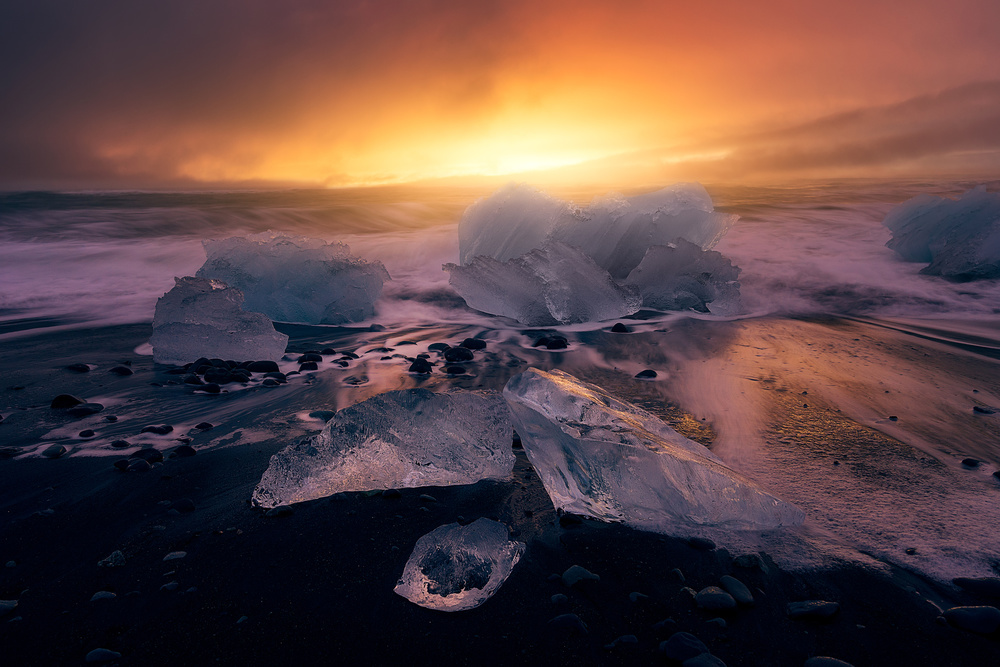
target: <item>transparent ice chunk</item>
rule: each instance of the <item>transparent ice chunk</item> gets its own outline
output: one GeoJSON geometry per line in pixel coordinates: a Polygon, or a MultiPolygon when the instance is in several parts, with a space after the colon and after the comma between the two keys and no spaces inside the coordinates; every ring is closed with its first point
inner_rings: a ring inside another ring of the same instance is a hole
{"type": "Polygon", "coordinates": [[[275,331],[270,319],[261,313],[244,311],[241,306],[244,300],[242,292],[220,281],[194,277],[175,278],[175,286],[156,302],[153,323],[153,332],[150,341],[156,363],[184,364],[202,357],[242,360],[277,360],[284,354],[289,336],[275,331]]]}
{"type": "Polygon", "coordinates": [[[682,436],[653,415],[611,395],[604,390],[558,370],[549,373],[532,368],[512,378],[503,391],[528,458],[537,471],[555,507],[573,513],[626,524],[644,530],[665,533],[681,532],[694,525],[744,529],[767,529],[800,524],[805,516],[798,508],[772,496],[732,469],[701,445],[682,436]]]}
{"type": "Polygon", "coordinates": [[[643,307],[661,310],[693,310],[723,315],[733,315],[740,311],[740,285],[738,281],[740,269],[719,252],[701,249],[698,245],[681,239],[671,245],[650,247],[640,263],[628,276],[624,284],[636,286],[640,291],[643,307]]]}
{"type": "Polygon", "coordinates": [[[318,324],[340,324],[368,319],[374,315],[374,304],[380,295],[384,282],[391,278],[385,268],[379,261],[369,262],[350,254],[350,248],[344,244],[271,232],[247,236],[205,241],[206,261],[196,274],[201,277],[220,279],[244,291],[247,308],[264,313],[274,320],[318,324]]]}
{"type": "Polygon", "coordinates": [[[424,389],[410,389],[384,393],[339,411],[319,434],[287,447],[273,456],[253,494],[255,504],[267,508],[319,498],[345,491],[383,490],[393,488],[471,484],[483,479],[505,479],[511,475],[514,463],[511,442],[512,428],[507,407],[502,397],[496,392],[468,392],[440,395],[424,389]]]}
{"type": "Polygon", "coordinates": [[[525,550],[524,543],[509,540],[507,527],[495,521],[481,518],[465,526],[454,523],[442,526],[419,538],[394,590],[399,595],[422,607],[443,611],[461,611],[478,607],[495,594],[507,578],[525,550]]]}
{"type": "Polygon", "coordinates": [[[503,262],[488,256],[478,256],[465,266],[446,264],[443,268],[450,273],[450,284],[469,306],[483,312],[510,317],[526,325],[541,326],[613,319],[634,313],[640,308],[641,302],[637,288],[619,285],[612,280],[606,271],[578,249],[556,242],[548,242],[544,246],[503,262]]]}

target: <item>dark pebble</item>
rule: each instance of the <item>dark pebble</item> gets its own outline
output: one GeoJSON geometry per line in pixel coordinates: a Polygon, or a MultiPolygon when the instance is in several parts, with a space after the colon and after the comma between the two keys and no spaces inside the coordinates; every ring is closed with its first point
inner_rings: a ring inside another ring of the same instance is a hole
{"type": "Polygon", "coordinates": [[[257,373],[279,372],[279,366],[275,361],[267,360],[263,360],[259,361],[253,361],[246,365],[246,369],[252,372],[257,373]]]}
{"type": "Polygon", "coordinates": [[[980,461],[974,458],[966,458],[962,460],[961,464],[965,467],[974,469],[979,467],[980,461]]]}
{"type": "Polygon", "coordinates": [[[995,414],[995,410],[986,407],[978,406],[973,406],[973,412],[977,414],[983,414],[990,415],[995,414]]]}
{"type": "Polygon", "coordinates": [[[716,544],[710,539],[698,537],[692,537],[687,542],[689,546],[699,551],[710,551],[716,549],[716,544]]]}
{"type": "Polygon", "coordinates": [[[90,429],[86,429],[77,434],[82,438],[93,438],[96,434],[95,430],[90,429]]]}
{"type": "Polygon", "coordinates": [[[194,502],[188,498],[181,498],[171,504],[169,508],[175,510],[181,513],[190,513],[195,511],[196,507],[194,502]]]}
{"type": "Polygon", "coordinates": [[[381,494],[383,498],[393,499],[397,499],[403,497],[400,491],[396,489],[385,489],[381,494]]]}
{"type": "Polygon", "coordinates": [[[133,453],[128,457],[131,459],[141,459],[150,463],[154,463],[163,461],[163,453],[154,448],[143,448],[133,453]]]}
{"type": "Polygon", "coordinates": [[[214,367],[208,370],[204,375],[204,381],[208,383],[225,384],[234,380],[231,370],[214,367]]]}
{"type": "Polygon", "coordinates": [[[272,378],[265,378],[261,384],[264,387],[278,387],[282,385],[276,380],[272,378]]]}
{"type": "Polygon", "coordinates": [[[341,359],[355,360],[360,359],[358,355],[352,352],[341,351],[341,359]]]}
{"type": "Polygon", "coordinates": [[[462,366],[456,365],[448,365],[443,370],[446,374],[453,375],[462,375],[466,373],[466,369],[462,366]]]}
{"type": "Polygon", "coordinates": [[[346,384],[354,386],[359,386],[365,384],[369,381],[368,377],[364,375],[359,376],[348,376],[342,381],[346,384]]]}
{"type": "Polygon", "coordinates": [[[183,383],[193,385],[200,385],[204,384],[203,380],[196,374],[187,374],[183,379],[183,383]]]}
{"type": "Polygon", "coordinates": [[[107,415],[103,418],[106,422],[113,423],[118,421],[118,417],[115,415],[107,415]]]}
{"type": "Polygon", "coordinates": [[[151,469],[151,465],[145,459],[131,459],[126,470],[129,472],[147,472],[151,469]]]}
{"type": "Polygon", "coordinates": [[[127,448],[132,446],[130,442],[122,439],[118,439],[111,442],[111,447],[118,449],[122,449],[127,448]]]}
{"type": "Polygon", "coordinates": [[[374,323],[367,329],[371,332],[380,332],[385,331],[385,326],[375,323],[374,323]]]}
{"type": "Polygon", "coordinates": [[[588,630],[583,621],[575,614],[565,614],[554,617],[547,623],[554,628],[576,632],[582,634],[587,634],[588,630]]]}
{"type": "Polygon", "coordinates": [[[907,555],[916,555],[917,551],[917,549],[913,547],[909,547],[904,550],[907,555]]]}
{"type": "Polygon", "coordinates": [[[276,370],[275,372],[269,372],[264,375],[264,379],[272,379],[276,381],[281,384],[287,383],[287,379],[285,374],[276,370]]]}
{"type": "Polygon", "coordinates": [[[450,347],[443,352],[444,359],[449,362],[455,362],[472,361],[474,358],[474,354],[471,349],[463,347],[450,347]]]}
{"type": "Polygon", "coordinates": [[[567,349],[568,345],[568,341],[565,337],[557,335],[550,336],[545,336],[540,338],[534,342],[533,347],[544,347],[549,350],[567,349]]]}
{"type": "Polygon", "coordinates": [[[994,598],[1000,598],[1000,578],[994,577],[986,577],[970,578],[960,577],[952,580],[954,584],[967,591],[975,595],[994,598]]]}
{"type": "Polygon", "coordinates": [[[433,351],[444,351],[450,348],[450,345],[443,343],[433,343],[428,346],[428,350],[433,351]]]}
{"type": "Polygon", "coordinates": [[[317,353],[313,353],[309,352],[311,353],[306,353],[297,358],[297,362],[301,364],[308,362],[322,362],[323,360],[322,356],[317,353]]]}
{"type": "Polygon", "coordinates": [[[181,458],[195,456],[197,452],[194,448],[189,445],[185,444],[176,448],[171,452],[171,456],[181,458]]]}
{"type": "Polygon", "coordinates": [[[125,377],[133,375],[134,371],[130,368],[123,365],[113,367],[108,372],[118,376],[125,377]]]}
{"type": "Polygon", "coordinates": [[[318,364],[314,361],[307,361],[300,364],[299,369],[301,371],[314,371],[318,370],[318,364]]]}
{"type": "Polygon", "coordinates": [[[41,455],[46,458],[55,459],[60,457],[66,453],[67,449],[63,445],[53,444],[44,450],[41,455]]]}
{"type": "Polygon", "coordinates": [[[581,525],[582,521],[580,517],[574,514],[570,513],[562,513],[559,517],[559,522],[560,526],[565,527],[577,525],[581,525]]]}
{"type": "Polygon", "coordinates": [[[63,394],[55,397],[49,406],[53,409],[67,409],[84,403],[84,401],[71,395],[63,394]]]}
{"type": "Polygon", "coordinates": [[[839,603],[820,600],[812,600],[808,601],[792,602],[787,604],[786,608],[786,612],[789,618],[796,619],[814,619],[823,620],[831,618],[839,612],[839,603]]]}
{"type": "Polygon", "coordinates": [[[709,586],[698,592],[695,597],[695,603],[699,608],[708,610],[719,611],[734,609],[736,606],[736,601],[731,595],[719,587],[713,586],[709,586]]]}
{"type": "Polygon", "coordinates": [[[204,385],[203,389],[206,393],[213,394],[221,394],[221,387],[216,383],[209,383],[204,385]]]}
{"type": "Polygon", "coordinates": [[[118,459],[112,464],[115,468],[123,472],[127,470],[131,462],[129,459],[118,459]]]}
{"type": "Polygon", "coordinates": [[[1000,627],[1000,609],[990,606],[965,606],[955,607],[947,610],[942,614],[951,626],[978,634],[989,635],[995,633],[1000,627]]]}
{"type": "Polygon", "coordinates": [[[487,343],[483,340],[474,338],[465,338],[459,346],[472,350],[479,350],[487,348],[487,343]]]}
{"type": "Polygon", "coordinates": [[[213,424],[208,422],[201,422],[196,424],[194,428],[201,430],[209,430],[215,427],[213,424]]]}
{"type": "Polygon", "coordinates": [[[646,369],[639,372],[633,377],[640,379],[653,379],[657,377],[656,371],[651,369],[646,369]]]}
{"type": "Polygon", "coordinates": [[[421,374],[430,374],[432,371],[432,366],[426,359],[420,358],[416,358],[410,366],[407,372],[421,374]]]}
{"type": "Polygon", "coordinates": [[[321,354],[324,355],[334,355],[336,354],[336,350],[332,348],[329,347],[321,349],[321,354]]]}
{"type": "Polygon", "coordinates": [[[898,417],[894,415],[890,416],[889,415],[888,419],[893,422],[898,421],[898,417]]]}
{"type": "Polygon", "coordinates": [[[165,435],[170,433],[174,430],[172,426],[167,424],[162,424],[158,425],[150,425],[146,426],[141,429],[141,433],[151,433],[161,435],[165,435]]]}
{"type": "Polygon", "coordinates": [[[17,447],[0,447],[0,460],[6,460],[17,456],[21,453],[21,449],[17,447]]]}
{"type": "Polygon", "coordinates": [[[68,370],[80,373],[86,373],[91,370],[89,365],[81,363],[77,363],[67,366],[66,369],[68,370]]]}
{"type": "Polygon", "coordinates": [[[68,415],[78,418],[86,417],[103,411],[104,407],[101,403],[84,403],[70,408],[66,411],[68,415]]]}
{"type": "Polygon", "coordinates": [[[629,333],[630,329],[625,325],[620,322],[614,325],[611,329],[611,332],[618,333],[629,333]]]}
{"type": "Polygon", "coordinates": [[[668,639],[660,643],[659,648],[662,655],[668,659],[680,662],[693,658],[709,651],[708,647],[699,639],[690,633],[684,632],[677,632],[668,639]]]}

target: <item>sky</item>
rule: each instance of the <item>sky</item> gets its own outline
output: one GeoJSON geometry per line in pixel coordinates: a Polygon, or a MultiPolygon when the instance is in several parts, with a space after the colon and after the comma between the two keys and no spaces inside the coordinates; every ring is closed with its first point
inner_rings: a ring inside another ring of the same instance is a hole
{"type": "Polygon", "coordinates": [[[948,176],[1000,177],[1000,6],[996,0],[714,0],[690,1],[398,0],[210,0],[146,3],[133,0],[1,0],[0,10],[0,189],[256,186],[264,185],[345,186],[528,175],[528,179],[648,184],[662,181],[771,182],[801,178],[948,176]]]}

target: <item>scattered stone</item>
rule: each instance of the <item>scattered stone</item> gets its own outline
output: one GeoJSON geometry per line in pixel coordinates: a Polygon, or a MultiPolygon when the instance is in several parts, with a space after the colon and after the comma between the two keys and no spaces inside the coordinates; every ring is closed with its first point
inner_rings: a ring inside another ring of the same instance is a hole
{"type": "Polygon", "coordinates": [[[190,385],[203,385],[204,381],[196,374],[188,374],[183,378],[182,383],[190,385]]]}
{"type": "Polygon", "coordinates": [[[116,598],[118,596],[114,593],[109,591],[99,591],[94,594],[90,600],[92,602],[100,600],[108,600],[116,598]]]}
{"type": "Polygon", "coordinates": [[[485,349],[487,346],[486,341],[480,339],[472,338],[466,338],[460,343],[460,347],[469,349],[470,350],[478,350],[485,349]]]}
{"type": "Polygon", "coordinates": [[[658,632],[662,630],[675,630],[677,627],[677,621],[671,618],[666,618],[661,621],[657,621],[656,623],[653,623],[653,630],[656,630],[658,632]]]}
{"type": "Polygon", "coordinates": [[[450,347],[444,351],[443,354],[445,360],[452,363],[459,362],[472,361],[474,358],[474,354],[471,349],[464,347],[450,347]]]}
{"type": "Polygon", "coordinates": [[[639,372],[634,377],[638,379],[656,379],[657,375],[656,371],[651,369],[646,369],[639,372]]]}
{"type": "Polygon", "coordinates": [[[692,634],[685,632],[677,632],[668,639],[660,643],[659,650],[667,659],[681,662],[709,652],[708,647],[700,640],[692,634]]]}
{"type": "Polygon", "coordinates": [[[360,358],[356,353],[352,352],[342,351],[341,354],[341,359],[352,360],[356,360],[360,358]]]}
{"type": "Polygon", "coordinates": [[[679,583],[685,583],[686,579],[682,571],[678,568],[673,568],[669,573],[670,576],[679,583]]]}
{"type": "Polygon", "coordinates": [[[113,463],[113,467],[123,472],[127,471],[130,464],[130,459],[118,459],[113,463]]]}
{"type": "Polygon", "coordinates": [[[466,370],[463,366],[457,365],[448,365],[443,370],[446,374],[453,375],[461,375],[466,374],[466,370]]]}
{"type": "Polygon", "coordinates": [[[147,460],[137,458],[130,461],[127,468],[127,472],[133,472],[137,473],[148,472],[151,468],[150,464],[147,460]]]}
{"type": "Polygon", "coordinates": [[[101,403],[83,403],[67,409],[67,414],[76,418],[81,418],[93,415],[103,411],[104,407],[101,403]]]}
{"type": "Polygon", "coordinates": [[[266,517],[273,518],[278,518],[291,516],[293,513],[293,509],[287,505],[280,505],[268,510],[265,514],[266,517]]]}
{"type": "Polygon", "coordinates": [[[804,667],[854,667],[851,664],[831,657],[823,656],[816,656],[810,658],[804,663],[804,667]]]}
{"type": "Polygon", "coordinates": [[[839,612],[840,603],[820,600],[792,602],[787,604],[786,611],[788,617],[793,619],[822,620],[830,619],[839,612]]]}
{"type": "Polygon", "coordinates": [[[568,340],[564,337],[560,335],[552,335],[548,336],[544,336],[538,339],[533,343],[533,347],[544,347],[549,350],[556,350],[568,348],[568,340]]]}
{"type": "Polygon", "coordinates": [[[727,610],[736,608],[736,601],[731,595],[719,587],[713,586],[709,586],[698,592],[695,597],[695,603],[699,608],[709,610],[727,610]]]}
{"type": "Polygon", "coordinates": [[[17,447],[0,447],[0,460],[4,460],[8,459],[13,458],[21,453],[21,449],[17,447]]]}
{"type": "Polygon", "coordinates": [[[168,583],[161,586],[160,589],[162,591],[166,591],[170,592],[175,591],[179,586],[179,582],[173,581],[168,583]]]}
{"type": "Polygon", "coordinates": [[[710,539],[699,537],[691,537],[687,542],[690,547],[699,551],[710,551],[716,549],[716,544],[710,539]]]}
{"type": "Polygon", "coordinates": [[[716,617],[707,621],[707,624],[715,626],[719,629],[723,630],[727,628],[727,624],[726,620],[720,617],[716,617]]]}
{"type": "Polygon", "coordinates": [[[194,456],[198,453],[192,446],[185,444],[174,449],[171,453],[170,457],[184,458],[194,456]]]}
{"type": "Polygon", "coordinates": [[[209,383],[203,386],[203,390],[205,393],[212,394],[221,394],[221,388],[219,384],[215,383],[209,383]]]}
{"type": "Polygon", "coordinates": [[[78,433],[78,437],[90,439],[96,436],[96,432],[91,429],[86,429],[78,433]]]}
{"type": "Polygon", "coordinates": [[[112,441],[110,444],[114,449],[121,449],[128,448],[132,446],[132,444],[126,440],[120,439],[112,441]]]}
{"type": "Polygon", "coordinates": [[[754,599],[749,589],[744,583],[732,576],[726,575],[721,577],[721,584],[723,589],[733,597],[737,604],[744,606],[754,606],[754,599]]]}
{"type": "Polygon", "coordinates": [[[175,551],[167,554],[163,559],[164,562],[181,559],[185,558],[187,554],[185,551],[175,551]]]}
{"type": "Polygon", "coordinates": [[[287,379],[286,374],[279,372],[269,372],[264,375],[264,379],[272,379],[281,384],[287,384],[287,379]]]}
{"type": "Polygon", "coordinates": [[[267,359],[261,361],[251,361],[245,368],[252,373],[276,373],[281,370],[278,366],[278,362],[267,359]]]}
{"type": "Polygon", "coordinates": [[[1000,609],[990,606],[962,606],[946,610],[943,615],[950,625],[963,630],[986,635],[992,634],[1000,628],[1000,609]]]}
{"type": "Polygon", "coordinates": [[[170,504],[170,508],[180,513],[190,513],[195,511],[196,507],[195,503],[189,498],[181,498],[170,504]]]}
{"type": "Polygon", "coordinates": [[[107,567],[111,568],[122,567],[126,564],[126,560],[122,551],[116,550],[108,556],[97,563],[97,567],[107,567]]]}
{"type": "Polygon", "coordinates": [[[953,583],[964,590],[976,595],[994,598],[1000,598],[1000,578],[994,577],[988,577],[970,578],[960,577],[952,580],[953,583]]]}
{"type": "Polygon", "coordinates": [[[978,468],[981,462],[978,460],[972,457],[963,459],[961,463],[964,467],[972,469],[978,468]]]}
{"type": "Polygon", "coordinates": [[[130,459],[141,459],[146,461],[151,464],[163,461],[163,453],[154,448],[144,448],[136,451],[129,456],[130,459]]]}
{"type": "Polygon", "coordinates": [[[892,415],[888,417],[889,421],[893,421],[894,422],[898,421],[898,417],[894,415],[892,415]]]}
{"type": "Polygon", "coordinates": [[[318,364],[313,361],[308,361],[301,364],[300,363],[299,370],[304,372],[307,371],[318,371],[318,364]]]}
{"type": "Polygon", "coordinates": [[[72,407],[75,405],[80,405],[84,402],[75,396],[71,396],[70,394],[60,394],[52,399],[52,403],[48,406],[54,410],[64,410],[72,407]]]}
{"type": "Polygon", "coordinates": [[[630,333],[630,329],[627,326],[620,322],[618,322],[611,328],[611,332],[616,333],[630,333]]]}
{"type": "Polygon", "coordinates": [[[408,372],[419,374],[430,374],[432,371],[432,366],[427,359],[417,357],[409,367],[408,372]]]}
{"type": "Polygon", "coordinates": [[[103,648],[97,648],[87,653],[85,661],[89,663],[94,663],[107,662],[121,658],[121,654],[111,650],[103,648]]]}
{"type": "Polygon", "coordinates": [[[977,414],[981,414],[990,415],[995,414],[996,411],[990,408],[979,406],[973,406],[973,412],[977,414]]]}
{"type": "Polygon", "coordinates": [[[624,635],[617,638],[610,643],[605,645],[604,648],[608,650],[612,650],[621,644],[630,645],[638,644],[638,638],[634,635],[624,635]]]}
{"type": "Polygon", "coordinates": [[[141,433],[151,433],[159,435],[165,435],[170,433],[174,430],[171,425],[163,424],[158,425],[152,425],[146,426],[141,429],[141,433]]]}
{"type": "Polygon", "coordinates": [[[562,574],[561,578],[565,586],[572,587],[581,582],[589,581],[600,582],[600,576],[593,573],[578,565],[573,565],[562,574]]]}
{"type": "Polygon", "coordinates": [[[118,421],[118,417],[114,415],[107,415],[103,418],[106,422],[113,423],[118,421]]]}
{"type": "Polygon", "coordinates": [[[388,499],[398,499],[402,496],[401,492],[397,489],[386,489],[382,491],[381,496],[388,499]]]}
{"type": "Polygon", "coordinates": [[[107,372],[117,375],[117,376],[124,377],[130,376],[134,374],[133,370],[127,366],[120,365],[112,368],[107,372]]]}
{"type": "Polygon", "coordinates": [[[74,372],[83,373],[88,373],[91,369],[88,364],[80,363],[75,363],[66,367],[66,369],[74,372]]]}
{"type": "Polygon", "coordinates": [[[588,634],[587,628],[583,621],[575,614],[562,614],[551,619],[548,624],[555,628],[563,629],[582,634],[588,634]]]}
{"type": "Polygon", "coordinates": [[[325,347],[327,348],[324,348],[319,352],[323,355],[333,355],[337,354],[335,349],[330,347],[325,347]]]}
{"type": "Polygon", "coordinates": [[[913,547],[910,547],[905,549],[905,553],[908,555],[914,555],[917,553],[917,549],[913,547]]]}
{"type": "Polygon", "coordinates": [[[196,424],[194,428],[200,430],[209,430],[215,427],[213,424],[208,422],[201,422],[196,424]]]}
{"type": "Polygon", "coordinates": [[[64,455],[68,451],[64,445],[54,444],[42,451],[41,455],[46,458],[52,459],[56,459],[64,455]]]}
{"type": "Polygon", "coordinates": [[[450,345],[443,343],[433,343],[428,346],[428,350],[433,351],[440,351],[442,352],[450,348],[450,345]]]}
{"type": "Polygon", "coordinates": [[[551,596],[550,601],[554,604],[562,604],[567,603],[569,599],[567,595],[560,593],[558,593],[551,596]]]}

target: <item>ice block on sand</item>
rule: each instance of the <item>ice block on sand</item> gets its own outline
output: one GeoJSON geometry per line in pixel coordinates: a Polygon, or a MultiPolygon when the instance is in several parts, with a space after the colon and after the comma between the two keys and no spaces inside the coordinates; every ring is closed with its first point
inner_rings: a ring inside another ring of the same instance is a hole
{"type": "Polygon", "coordinates": [[[451,394],[436,394],[424,389],[410,389],[384,393],[339,411],[319,434],[287,447],[273,456],[253,494],[254,504],[268,508],[325,497],[340,492],[428,486],[471,484],[483,479],[505,479],[511,475],[515,463],[511,447],[512,428],[507,407],[502,397],[496,392],[467,392],[451,394]]]}
{"type": "Polygon", "coordinates": [[[624,284],[639,288],[643,307],[661,310],[693,310],[723,315],[733,315],[740,311],[740,285],[738,281],[740,269],[720,253],[712,250],[703,250],[697,245],[681,239],[671,245],[650,247],[640,263],[629,275],[624,284]]]}
{"type": "Polygon", "coordinates": [[[153,333],[150,341],[155,362],[180,364],[193,361],[201,357],[243,360],[277,360],[284,354],[289,336],[275,331],[270,319],[262,313],[243,311],[244,296],[241,291],[220,281],[194,277],[175,278],[175,286],[156,302],[153,323],[153,333]]]}
{"type": "Polygon", "coordinates": [[[671,534],[696,525],[740,529],[769,529],[800,524],[805,519],[802,510],[772,496],[730,468],[703,446],[682,436],[653,415],[590,384],[557,370],[550,373],[532,368],[512,378],[503,391],[526,453],[556,508],[606,521],[621,522],[639,529],[671,534]]]}
{"type": "Polygon", "coordinates": [[[319,324],[340,324],[364,320],[373,316],[375,303],[389,274],[380,261],[369,262],[350,254],[350,248],[344,244],[271,232],[247,236],[205,241],[206,262],[197,272],[197,276],[219,279],[242,290],[246,297],[246,308],[264,313],[273,320],[319,324]]]}
{"type": "Polygon", "coordinates": [[[443,611],[461,611],[478,607],[493,595],[505,581],[525,550],[525,544],[508,540],[508,529],[497,521],[481,518],[463,527],[456,523],[442,526],[421,537],[418,541],[395,588],[396,593],[423,607],[443,611]]]}
{"type": "Polygon", "coordinates": [[[634,313],[640,308],[641,302],[637,288],[619,285],[589,257],[577,249],[558,242],[548,242],[541,248],[534,249],[519,257],[502,261],[486,256],[478,256],[465,266],[446,264],[443,268],[450,273],[449,282],[470,307],[488,313],[510,317],[526,325],[541,326],[613,319],[634,313]]]}

